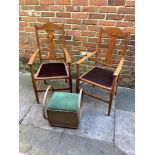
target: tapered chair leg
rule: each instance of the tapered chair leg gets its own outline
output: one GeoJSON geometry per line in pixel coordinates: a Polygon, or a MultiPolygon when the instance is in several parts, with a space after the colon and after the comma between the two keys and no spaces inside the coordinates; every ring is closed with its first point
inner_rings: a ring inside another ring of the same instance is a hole
{"type": "Polygon", "coordinates": [[[70,91],[72,94],[72,79],[73,78],[69,77],[69,83],[70,91]]]}
{"type": "Polygon", "coordinates": [[[108,116],[110,116],[112,105],[114,93],[112,91],[110,94],[109,101],[108,114],[108,116]]]}
{"type": "Polygon", "coordinates": [[[80,82],[78,78],[76,80],[76,93],[79,93],[79,82],[80,82]]]}
{"type": "Polygon", "coordinates": [[[32,79],[32,82],[35,94],[37,102],[38,103],[39,103],[39,99],[37,89],[37,87],[34,79],[32,79]]]}
{"type": "Polygon", "coordinates": [[[44,79],[44,84],[47,85],[47,81],[45,80],[44,79]]]}

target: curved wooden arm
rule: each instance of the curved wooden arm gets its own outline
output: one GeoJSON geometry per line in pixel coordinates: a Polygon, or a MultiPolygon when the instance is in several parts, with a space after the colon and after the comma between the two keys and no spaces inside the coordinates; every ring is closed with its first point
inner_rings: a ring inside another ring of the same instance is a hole
{"type": "Polygon", "coordinates": [[[87,59],[97,53],[97,51],[93,51],[95,52],[91,52],[76,62],[77,65],[79,65],[87,59]]]}
{"type": "Polygon", "coordinates": [[[47,107],[46,98],[49,90],[52,89],[54,92],[54,88],[52,86],[48,86],[48,89],[47,87],[46,91],[44,95],[43,102],[43,116],[46,120],[48,118],[47,115],[47,111],[46,113],[47,107]]]}
{"type": "Polygon", "coordinates": [[[28,64],[28,65],[32,65],[34,60],[38,53],[39,53],[40,49],[37,49],[34,53],[30,58],[28,64]]]}
{"type": "Polygon", "coordinates": [[[114,76],[118,76],[122,68],[124,60],[124,57],[122,58],[121,59],[113,75],[114,76]]]}
{"type": "Polygon", "coordinates": [[[66,63],[71,63],[71,59],[68,51],[65,47],[64,49],[64,52],[66,60],[66,63]]]}

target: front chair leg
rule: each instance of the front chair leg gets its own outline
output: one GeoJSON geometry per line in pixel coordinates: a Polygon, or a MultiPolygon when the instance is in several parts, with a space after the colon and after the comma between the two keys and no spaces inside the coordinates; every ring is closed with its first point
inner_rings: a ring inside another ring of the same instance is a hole
{"type": "Polygon", "coordinates": [[[37,89],[36,83],[34,79],[32,77],[32,82],[35,94],[37,102],[38,103],[39,103],[39,99],[37,89]]]}
{"type": "Polygon", "coordinates": [[[109,101],[108,114],[109,117],[110,115],[110,114],[112,106],[113,99],[114,93],[112,91],[110,94],[109,101]]]}

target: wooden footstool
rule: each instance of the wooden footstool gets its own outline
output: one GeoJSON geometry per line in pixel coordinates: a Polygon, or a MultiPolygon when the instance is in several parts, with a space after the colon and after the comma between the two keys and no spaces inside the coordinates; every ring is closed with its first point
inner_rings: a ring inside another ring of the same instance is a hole
{"type": "Polygon", "coordinates": [[[49,102],[46,105],[46,98],[47,94],[50,89],[54,89],[51,86],[49,86],[46,91],[44,97],[43,103],[44,107],[43,111],[43,115],[45,119],[48,119],[50,125],[55,126],[65,127],[74,128],[78,128],[81,113],[82,103],[82,89],[79,94],[74,93],[60,92],[54,92],[54,90],[52,95],[50,98],[49,102]]]}

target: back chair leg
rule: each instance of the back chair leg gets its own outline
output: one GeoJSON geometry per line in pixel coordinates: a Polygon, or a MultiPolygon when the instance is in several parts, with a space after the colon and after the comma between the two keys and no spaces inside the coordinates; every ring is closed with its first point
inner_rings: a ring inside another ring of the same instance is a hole
{"type": "Polygon", "coordinates": [[[73,78],[69,77],[69,83],[70,91],[72,94],[72,79],[73,78]]]}
{"type": "Polygon", "coordinates": [[[47,81],[45,80],[44,79],[44,84],[47,85],[47,81]]]}
{"type": "Polygon", "coordinates": [[[76,93],[80,92],[79,91],[79,82],[80,82],[78,78],[76,80],[76,93]]]}

